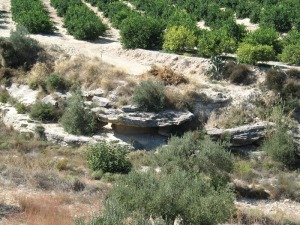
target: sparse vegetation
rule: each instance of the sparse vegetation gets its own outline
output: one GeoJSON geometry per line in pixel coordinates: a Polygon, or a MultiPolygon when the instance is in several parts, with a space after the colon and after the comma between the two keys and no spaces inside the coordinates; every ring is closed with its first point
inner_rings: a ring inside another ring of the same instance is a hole
{"type": "Polygon", "coordinates": [[[133,94],[133,102],[140,108],[146,111],[151,111],[158,112],[164,109],[165,105],[164,85],[159,81],[145,80],[147,81],[141,81],[135,88],[133,94]]]}
{"type": "Polygon", "coordinates": [[[118,144],[109,143],[105,142],[101,142],[97,144],[90,146],[88,150],[88,162],[89,168],[95,172],[98,171],[97,173],[98,175],[101,170],[103,174],[107,172],[112,173],[128,173],[131,169],[131,164],[126,157],[127,157],[128,150],[129,149],[124,146],[122,146],[118,144]]]}

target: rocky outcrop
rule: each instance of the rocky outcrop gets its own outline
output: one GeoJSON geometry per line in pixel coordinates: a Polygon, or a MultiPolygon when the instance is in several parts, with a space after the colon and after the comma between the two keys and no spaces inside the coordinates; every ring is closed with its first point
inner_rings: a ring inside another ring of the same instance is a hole
{"type": "Polygon", "coordinates": [[[196,99],[194,109],[194,114],[197,115],[201,115],[205,117],[205,119],[208,119],[211,114],[211,113],[215,112],[221,108],[225,107],[226,106],[230,103],[232,99],[231,97],[220,92],[207,92],[205,93],[200,93],[198,98],[196,99]]]}
{"type": "Polygon", "coordinates": [[[223,139],[223,140],[227,138],[230,139],[230,142],[232,146],[241,146],[253,144],[256,144],[260,142],[265,138],[267,130],[273,127],[273,123],[265,122],[258,122],[258,123],[241,126],[233,128],[226,129],[218,128],[212,127],[214,128],[206,127],[207,134],[214,140],[223,139]]]}
{"type": "Polygon", "coordinates": [[[134,112],[129,112],[132,110],[126,110],[124,111],[120,109],[108,109],[97,107],[99,108],[93,108],[92,111],[98,114],[98,119],[101,121],[114,124],[114,125],[118,125],[138,127],[144,127],[142,128],[149,127],[147,128],[156,127],[164,127],[168,126],[179,125],[192,119],[194,115],[190,112],[186,111],[168,110],[158,113],[148,112],[142,112],[138,111],[134,112]]]}
{"type": "Polygon", "coordinates": [[[8,127],[12,127],[13,129],[23,133],[28,133],[35,134],[37,127],[44,127],[44,134],[47,139],[48,140],[64,146],[71,145],[80,145],[86,143],[95,143],[101,141],[112,141],[117,142],[121,144],[129,146],[126,142],[116,137],[115,137],[113,133],[100,133],[91,137],[87,136],[78,136],[69,134],[58,124],[43,124],[34,120],[30,119],[28,115],[24,114],[18,114],[15,108],[8,104],[4,104],[0,103],[0,117],[5,125],[8,127]]]}
{"type": "Polygon", "coordinates": [[[17,84],[13,83],[10,87],[6,88],[8,92],[10,95],[11,96],[16,99],[20,102],[26,105],[31,105],[35,103],[38,95],[39,90],[34,90],[30,89],[28,85],[17,84]]]}

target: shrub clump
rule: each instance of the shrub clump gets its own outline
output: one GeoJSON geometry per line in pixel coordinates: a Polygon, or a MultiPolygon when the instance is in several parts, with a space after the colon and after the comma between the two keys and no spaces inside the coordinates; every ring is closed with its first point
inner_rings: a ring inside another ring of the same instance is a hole
{"type": "Polygon", "coordinates": [[[239,62],[250,64],[254,64],[258,62],[259,61],[269,61],[275,59],[275,51],[274,51],[272,46],[266,45],[255,45],[244,43],[243,43],[238,47],[237,52],[237,58],[239,62]]]}
{"type": "Polygon", "coordinates": [[[56,107],[49,103],[40,102],[36,102],[35,104],[31,106],[30,112],[30,116],[33,120],[34,119],[44,122],[57,122],[60,116],[60,112],[59,111],[56,107]]]}
{"type": "Polygon", "coordinates": [[[60,122],[64,129],[68,132],[72,134],[79,135],[89,135],[95,133],[99,128],[99,122],[98,122],[96,117],[92,114],[92,112],[85,108],[84,101],[84,100],[81,94],[81,91],[75,91],[72,95],[67,101],[67,106],[64,113],[63,114],[60,122]]]}
{"type": "Polygon", "coordinates": [[[63,92],[67,91],[70,86],[70,84],[65,78],[60,75],[56,73],[53,73],[48,77],[46,81],[46,85],[48,90],[53,91],[53,90],[63,92]]]}
{"type": "Polygon", "coordinates": [[[238,64],[233,67],[231,72],[229,76],[229,79],[231,83],[238,84],[246,84],[244,85],[250,84],[252,80],[250,76],[251,74],[251,72],[248,66],[243,64],[238,64]]]}
{"type": "Polygon", "coordinates": [[[296,149],[292,136],[288,133],[286,128],[281,124],[279,124],[276,128],[275,132],[264,142],[261,149],[271,156],[273,160],[277,161],[282,163],[288,167],[293,167],[296,161],[296,149]]]}
{"type": "Polygon", "coordinates": [[[227,187],[216,189],[212,186],[207,178],[201,174],[195,177],[184,171],[177,170],[170,174],[162,173],[158,175],[153,171],[145,173],[131,172],[128,176],[124,176],[110,192],[110,198],[116,202],[119,208],[128,210],[137,214],[142,214],[146,219],[151,216],[155,219],[160,218],[167,224],[174,224],[175,219],[180,216],[182,219],[183,224],[218,224],[226,221],[230,216],[234,208],[233,198],[233,194],[227,187]]]}
{"type": "Polygon", "coordinates": [[[147,111],[151,111],[158,112],[164,109],[165,105],[165,99],[164,86],[162,82],[158,81],[147,80],[145,81],[141,81],[135,88],[133,94],[133,102],[141,109],[147,111]]]}
{"type": "Polygon", "coordinates": [[[116,144],[104,142],[101,142],[89,147],[88,152],[88,164],[90,169],[94,171],[100,171],[100,170],[104,173],[108,172],[111,173],[127,173],[131,170],[132,164],[127,160],[126,156],[128,152],[127,148],[123,146],[116,144]]]}
{"type": "Polygon", "coordinates": [[[31,66],[37,62],[39,55],[44,51],[39,45],[37,41],[29,37],[28,31],[23,27],[18,25],[15,31],[11,31],[9,39],[0,38],[0,49],[2,57],[2,63],[1,61],[2,66],[11,68],[15,68],[22,67],[27,70],[31,68],[31,66]]]}

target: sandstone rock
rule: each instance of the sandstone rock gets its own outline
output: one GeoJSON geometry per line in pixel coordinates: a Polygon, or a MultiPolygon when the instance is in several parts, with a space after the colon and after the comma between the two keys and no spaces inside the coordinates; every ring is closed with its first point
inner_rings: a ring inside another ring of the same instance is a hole
{"type": "Polygon", "coordinates": [[[58,104],[58,103],[54,98],[52,95],[48,95],[44,97],[41,101],[45,103],[49,103],[54,106],[57,106],[58,104]]]}
{"type": "Polygon", "coordinates": [[[206,119],[214,112],[226,106],[231,102],[232,98],[220,92],[206,91],[208,92],[203,93],[199,93],[199,97],[196,99],[193,113],[197,116],[198,115],[202,115],[206,119]]]}
{"type": "Polygon", "coordinates": [[[183,123],[192,119],[194,115],[190,112],[186,111],[166,110],[160,113],[146,112],[139,112],[127,113],[119,109],[94,108],[92,111],[97,112],[99,121],[101,121],[119,125],[138,127],[162,127],[166,126],[179,125],[183,123]]]}
{"type": "Polygon", "coordinates": [[[83,91],[82,95],[84,96],[82,97],[85,97],[90,100],[91,99],[95,96],[98,97],[103,97],[104,95],[104,91],[100,88],[97,89],[88,91],[83,91]]]}
{"type": "Polygon", "coordinates": [[[274,124],[273,123],[265,122],[258,122],[258,123],[246,125],[238,127],[226,129],[218,128],[214,128],[206,127],[207,134],[213,139],[215,140],[224,138],[225,136],[230,137],[230,141],[233,147],[234,146],[239,146],[248,145],[256,143],[258,143],[264,139],[268,128],[273,126],[274,124]]]}
{"type": "Polygon", "coordinates": [[[124,106],[120,109],[123,109],[121,110],[127,113],[131,112],[135,112],[139,110],[139,108],[137,106],[133,105],[126,105],[124,106]]]}
{"type": "Polygon", "coordinates": [[[93,98],[92,96],[92,102],[96,105],[100,107],[108,108],[112,106],[112,105],[111,101],[106,98],[94,96],[93,98]]]}
{"type": "Polygon", "coordinates": [[[13,83],[10,87],[7,88],[8,93],[14,98],[18,100],[20,102],[28,106],[33,104],[36,102],[37,96],[39,91],[30,89],[28,85],[21,85],[13,83]]]}

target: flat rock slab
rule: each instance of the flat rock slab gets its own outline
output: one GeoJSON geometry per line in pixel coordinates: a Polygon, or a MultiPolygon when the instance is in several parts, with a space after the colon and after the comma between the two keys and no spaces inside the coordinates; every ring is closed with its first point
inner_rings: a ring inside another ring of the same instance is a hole
{"type": "Polygon", "coordinates": [[[240,126],[238,127],[226,129],[212,127],[214,128],[206,127],[207,134],[213,139],[216,140],[224,138],[227,136],[230,137],[230,141],[233,147],[234,146],[242,146],[257,143],[264,139],[266,135],[268,128],[272,128],[275,124],[268,122],[258,122],[258,123],[240,126]]]}
{"type": "Polygon", "coordinates": [[[98,119],[101,121],[118,125],[128,126],[141,127],[161,127],[179,125],[185,122],[192,120],[194,114],[188,111],[165,110],[165,111],[159,113],[147,112],[124,112],[123,110],[119,109],[95,108],[91,110],[98,114],[98,119]]]}

